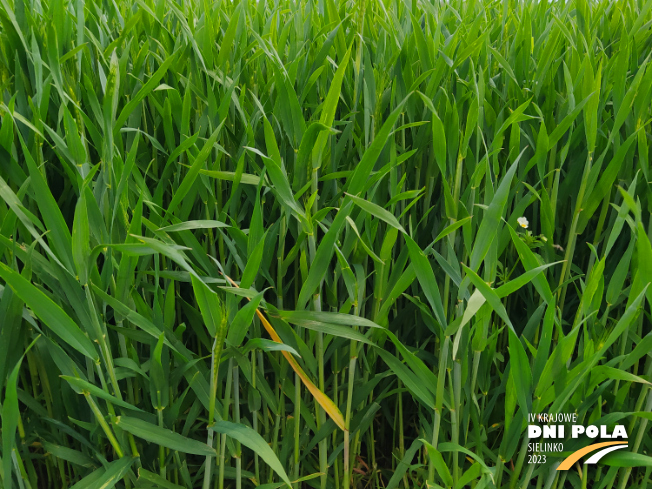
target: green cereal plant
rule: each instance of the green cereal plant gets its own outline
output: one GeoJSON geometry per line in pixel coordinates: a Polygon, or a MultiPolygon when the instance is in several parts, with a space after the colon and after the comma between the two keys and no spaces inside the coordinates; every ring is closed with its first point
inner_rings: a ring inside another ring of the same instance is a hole
{"type": "Polygon", "coordinates": [[[652,317],[652,200],[650,168],[652,80],[652,0],[530,1],[507,0],[0,0],[0,488],[165,488],[474,489],[648,488],[652,471],[652,317]],[[526,430],[531,414],[572,413],[582,425],[626,426],[628,446],[594,464],[556,470],[564,457],[587,444],[585,440],[566,439],[563,453],[547,453],[546,462],[532,463],[526,430]]]}

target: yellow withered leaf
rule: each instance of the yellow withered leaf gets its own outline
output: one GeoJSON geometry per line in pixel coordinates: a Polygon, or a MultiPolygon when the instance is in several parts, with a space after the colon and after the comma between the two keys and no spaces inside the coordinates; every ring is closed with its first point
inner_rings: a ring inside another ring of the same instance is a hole
{"type": "MultiPolygon", "coordinates": [[[[289,352],[285,351],[280,351],[315,399],[341,430],[346,431],[345,422],[344,418],[341,412],[334,402],[314,384],[289,352]]],[[[284,344],[271,324],[260,310],[256,308],[256,313],[268,333],[273,341],[282,344],[284,344]]],[[[223,275],[235,287],[239,287],[230,277],[223,275]]]]}

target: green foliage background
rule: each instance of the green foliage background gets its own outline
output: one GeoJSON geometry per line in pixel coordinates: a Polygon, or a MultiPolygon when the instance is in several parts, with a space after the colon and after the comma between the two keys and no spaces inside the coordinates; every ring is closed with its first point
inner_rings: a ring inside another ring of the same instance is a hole
{"type": "Polygon", "coordinates": [[[651,473],[652,347],[650,308],[652,272],[650,166],[652,0],[562,2],[381,0],[202,1],[198,0],[0,0],[0,380],[2,408],[1,480],[4,488],[217,487],[422,488],[647,488],[651,473]],[[581,424],[626,425],[629,445],[595,465],[555,471],[563,456],[587,444],[587,440],[568,441],[565,454],[548,454],[546,464],[528,463],[527,413],[577,413],[581,424]]]}

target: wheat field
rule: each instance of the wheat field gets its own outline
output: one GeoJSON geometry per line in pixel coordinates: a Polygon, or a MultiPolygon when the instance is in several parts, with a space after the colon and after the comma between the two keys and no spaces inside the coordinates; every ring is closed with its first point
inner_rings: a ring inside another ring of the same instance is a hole
{"type": "Polygon", "coordinates": [[[652,194],[651,190],[652,0],[540,2],[509,0],[0,0],[0,394],[1,408],[0,487],[13,488],[317,489],[564,489],[652,488],[652,316],[652,194]],[[563,458],[587,440],[568,440],[562,453],[548,453],[545,463],[531,463],[526,430],[530,414],[572,412],[583,425],[625,426],[629,445],[594,464],[556,470],[563,458]]]}

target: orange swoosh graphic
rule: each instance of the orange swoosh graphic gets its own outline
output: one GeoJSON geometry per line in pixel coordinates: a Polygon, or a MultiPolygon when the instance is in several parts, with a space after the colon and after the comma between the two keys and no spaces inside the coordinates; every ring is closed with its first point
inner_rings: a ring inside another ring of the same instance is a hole
{"type": "Polygon", "coordinates": [[[621,441],[614,442],[604,442],[590,445],[578,450],[566,458],[559,466],[556,470],[567,470],[571,468],[573,464],[586,454],[601,448],[614,445],[623,444],[627,444],[621,441]]]}

